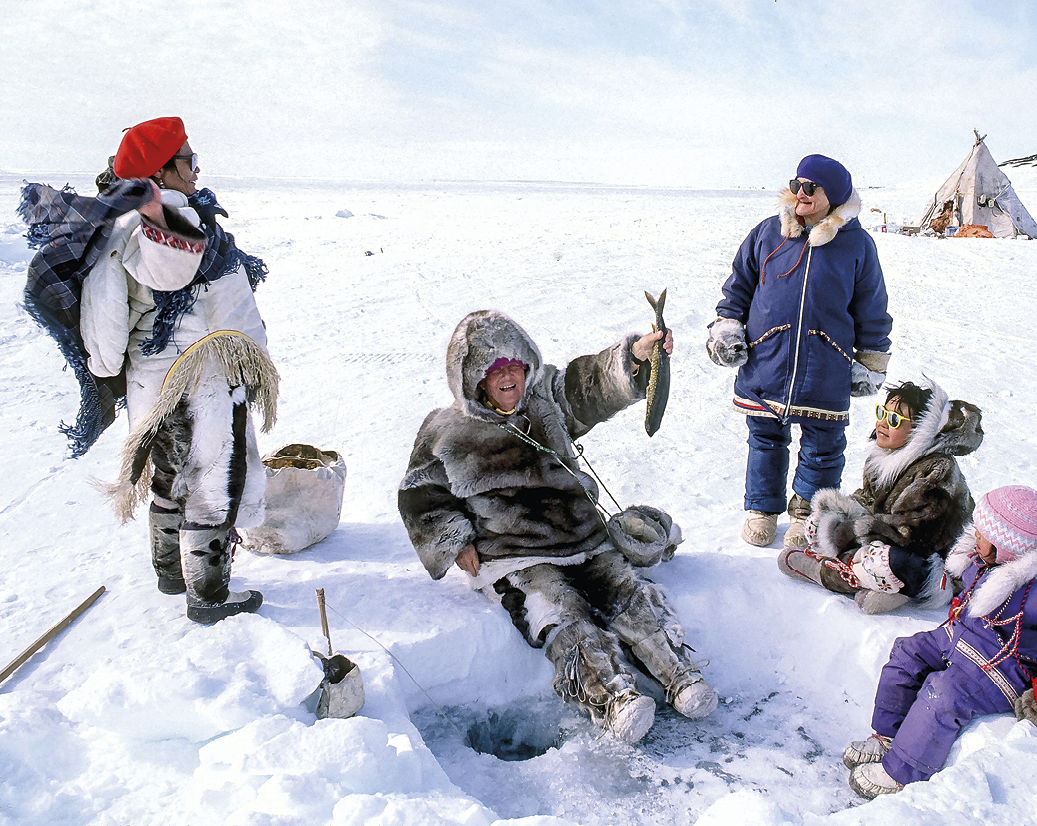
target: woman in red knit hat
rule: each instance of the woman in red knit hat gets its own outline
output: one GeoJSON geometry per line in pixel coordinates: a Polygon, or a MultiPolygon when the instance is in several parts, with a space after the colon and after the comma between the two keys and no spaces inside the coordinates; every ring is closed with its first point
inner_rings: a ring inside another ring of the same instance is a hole
{"type": "Polygon", "coordinates": [[[124,372],[131,434],[125,448],[119,482],[107,490],[124,521],[150,492],[149,522],[152,558],[162,593],[187,595],[187,617],[203,624],[261,607],[259,591],[229,591],[232,529],[262,523],[265,480],[249,409],[251,403],[261,407],[269,428],[276,412],[277,374],[267,355],[265,329],[252,292],[266,273],[262,261],[242,253],[214,218],[226,214],[208,189],[196,190],[199,164],[180,117],[148,120],[127,130],[111,165],[117,180],[100,198],[114,197],[119,187],[146,182],[152,197],[115,219],[108,242],[83,283],[80,328],[90,374],[104,379],[124,372]]]}

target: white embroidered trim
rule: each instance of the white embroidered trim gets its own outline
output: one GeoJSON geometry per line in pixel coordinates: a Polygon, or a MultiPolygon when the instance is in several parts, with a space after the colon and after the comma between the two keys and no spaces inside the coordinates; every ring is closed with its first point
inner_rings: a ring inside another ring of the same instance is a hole
{"type": "Polygon", "coordinates": [[[1014,705],[1019,696],[1014,688],[996,667],[987,667],[988,661],[977,651],[963,640],[959,639],[956,645],[956,649],[962,652],[965,656],[976,664],[990,679],[1006,698],[1010,705],[1014,705]]]}

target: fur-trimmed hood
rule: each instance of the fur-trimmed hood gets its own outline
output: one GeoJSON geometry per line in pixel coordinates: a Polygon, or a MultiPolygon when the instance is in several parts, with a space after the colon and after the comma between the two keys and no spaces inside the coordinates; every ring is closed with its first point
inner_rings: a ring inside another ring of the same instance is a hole
{"type": "Polygon", "coordinates": [[[798,199],[787,187],[779,196],[779,214],[782,234],[788,237],[797,238],[808,232],[808,243],[815,247],[822,246],[835,238],[836,234],[852,220],[858,217],[862,207],[862,202],[855,188],[845,203],[836,207],[823,219],[809,230],[799,222],[795,212],[798,199]]]}
{"type": "MultiPolygon", "coordinates": [[[[906,444],[901,448],[894,450],[879,447],[877,442],[873,443],[865,462],[864,475],[879,490],[893,483],[906,469],[923,456],[938,453],[960,456],[968,455],[978,449],[982,442],[984,434],[981,423],[982,413],[978,407],[962,400],[951,400],[943,389],[926,377],[920,386],[932,390],[932,397],[929,404],[916,423],[906,444]]],[[[876,439],[873,431],[871,438],[876,439]]]]}
{"type": "Polygon", "coordinates": [[[455,328],[447,348],[446,367],[448,383],[456,404],[466,415],[489,420],[497,417],[482,404],[477,386],[486,374],[486,370],[499,358],[517,359],[528,365],[525,386],[525,394],[519,405],[520,410],[525,404],[531,388],[535,385],[543,369],[542,357],[538,347],[519,324],[503,313],[493,310],[482,310],[469,313],[455,328]]]}
{"type": "MultiPolygon", "coordinates": [[[[972,617],[987,616],[998,608],[1016,591],[1037,576],[1037,552],[1030,552],[1010,561],[992,566],[982,582],[974,590],[966,609],[966,615],[972,617]]],[[[972,564],[984,565],[976,551],[975,526],[970,522],[966,526],[947,559],[946,571],[954,577],[962,578],[972,564]]]]}

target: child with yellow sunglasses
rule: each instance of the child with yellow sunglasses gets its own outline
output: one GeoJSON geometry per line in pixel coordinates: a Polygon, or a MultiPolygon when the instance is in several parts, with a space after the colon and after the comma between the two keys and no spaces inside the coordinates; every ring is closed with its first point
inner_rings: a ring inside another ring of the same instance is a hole
{"type": "Polygon", "coordinates": [[[888,390],[884,405],[877,405],[873,442],[865,461],[862,487],[849,496],[835,489],[820,490],[812,499],[812,510],[806,526],[808,548],[786,550],[777,558],[780,571],[793,578],[852,596],[864,613],[890,611],[913,600],[930,607],[949,601],[952,593],[944,575],[944,560],[972,514],[975,504],[955,457],[973,453],[982,443],[981,410],[968,402],[950,399],[938,385],[927,379],[919,385],[909,381],[888,390]]]}

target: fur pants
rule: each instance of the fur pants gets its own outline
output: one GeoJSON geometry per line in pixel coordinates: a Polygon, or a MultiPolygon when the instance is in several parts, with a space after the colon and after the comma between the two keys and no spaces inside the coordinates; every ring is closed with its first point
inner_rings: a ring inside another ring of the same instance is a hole
{"type": "Polygon", "coordinates": [[[243,387],[231,387],[220,376],[210,375],[189,398],[186,394],[162,424],[150,451],[154,470],[151,487],[153,497],[152,512],[171,524],[180,517],[179,541],[152,542],[153,563],[160,578],[177,579],[184,576],[190,602],[215,603],[227,598],[231,554],[226,535],[235,524],[246,528],[262,522],[265,476],[243,387]],[[189,566],[181,557],[181,551],[200,557],[189,566]]]}
{"type": "Polygon", "coordinates": [[[683,664],[681,651],[685,632],[667,598],[657,585],[641,577],[618,551],[609,550],[582,564],[567,567],[543,563],[508,575],[494,583],[494,590],[528,644],[536,648],[546,647],[545,653],[556,669],[554,688],[564,700],[575,699],[594,715],[594,706],[623,689],[635,688],[634,674],[620,643],[635,650],[652,637],[656,646],[660,640],[667,650],[651,660],[666,664],[652,675],[666,687],[683,664]]]}

